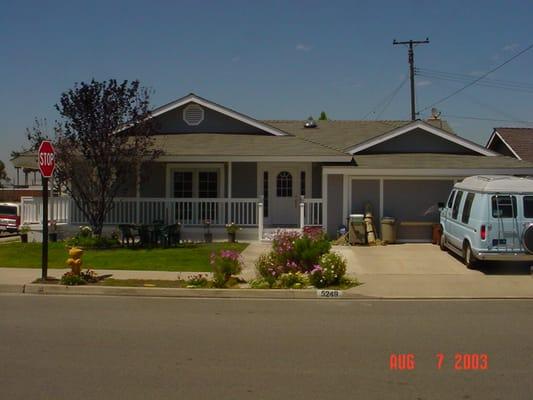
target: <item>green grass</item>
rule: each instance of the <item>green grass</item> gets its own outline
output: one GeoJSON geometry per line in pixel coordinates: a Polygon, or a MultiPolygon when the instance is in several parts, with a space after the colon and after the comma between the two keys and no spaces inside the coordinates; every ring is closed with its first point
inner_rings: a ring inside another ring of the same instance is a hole
{"type": "MultiPolygon", "coordinates": [[[[134,270],[171,271],[212,272],[209,262],[209,256],[211,252],[226,249],[235,250],[241,252],[246,248],[247,243],[212,243],[210,244],[201,244],[181,245],[175,248],[133,249],[123,248],[99,250],[95,249],[86,249],[83,258],[83,268],[100,269],[134,270]]],[[[41,243],[7,243],[0,246],[0,267],[27,268],[41,268],[41,243]]],[[[49,243],[49,268],[67,268],[65,262],[68,257],[64,242],[49,243]]]]}

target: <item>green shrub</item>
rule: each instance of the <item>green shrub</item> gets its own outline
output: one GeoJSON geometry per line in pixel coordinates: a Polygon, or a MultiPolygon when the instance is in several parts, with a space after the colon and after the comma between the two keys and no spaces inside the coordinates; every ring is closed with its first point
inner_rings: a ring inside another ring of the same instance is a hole
{"type": "Polygon", "coordinates": [[[86,284],[86,282],[81,276],[73,274],[72,272],[66,272],[61,278],[60,283],[64,285],[73,286],[78,285],[82,285],[86,284]]]}
{"type": "Polygon", "coordinates": [[[208,284],[208,280],[206,275],[201,274],[197,274],[190,277],[189,278],[185,283],[189,286],[202,287],[206,287],[208,284]]]}
{"type": "Polygon", "coordinates": [[[287,272],[289,273],[284,273],[280,275],[274,286],[278,288],[303,288],[309,285],[309,280],[307,274],[299,272],[287,272]]]}
{"type": "Polygon", "coordinates": [[[250,281],[250,287],[254,289],[267,289],[271,288],[271,287],[274,282],[275,281],[270,281],[264,278],[260,278],[250,281]]]}
{"type": "Polygon", "coordinates": [[[344,257],[336,253],[329,253],[321,256],[318,264],[313,267],[309,274],[310,281],[315,287],[320,288],[335,285],[339,285],[346,272],[347,264],[344,257]]]}
{"type": "Polygon", "coordinates": [[[220,288],[225,287],[232,276],[239,274],[242,270],[242,262],[240,258],[240,254],[236,251],[230,250],[222,250],[217,254],[213,252],[210,257],[210,263],[213,269],[213,285],[220,288]]]}
{"type": "Polygon", "coordinates": [[[294,241],[294,252],[295,260],[302,268],[305,272],[311,270],[313,266],[317,264],[321,256],[329,252],[331,248],[331,245],[329,241],[325,240],[323,236],[319,236],[315,238],[308,236],[304,236],[294,241]]]}
{"type": "Polygon", "coordinates": [[[121,244],[117,238],[110,238],[103,236],[85,236],[80,234],[66,240],[67,246],[76,247],[89,248],[93,248],[102,249],[115,247],[121,244]]]}

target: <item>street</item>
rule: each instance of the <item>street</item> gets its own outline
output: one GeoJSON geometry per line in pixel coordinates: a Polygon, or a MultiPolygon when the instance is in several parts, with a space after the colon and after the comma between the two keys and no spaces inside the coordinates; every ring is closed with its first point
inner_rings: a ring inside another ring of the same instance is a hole
{"type": "Polygon", "coordinates": [[[374,300],[248,300],[8,295],[0,295],[0,397],[4,399],[384,399],[530,399],[533,392],[533,300],[509,300],[394,301],[374,300]],[[487,369],[456,369],[455,353],[487,355],[487,369]],[[410,355],[410,370],[390,370],[391,354],[410,355]]]}

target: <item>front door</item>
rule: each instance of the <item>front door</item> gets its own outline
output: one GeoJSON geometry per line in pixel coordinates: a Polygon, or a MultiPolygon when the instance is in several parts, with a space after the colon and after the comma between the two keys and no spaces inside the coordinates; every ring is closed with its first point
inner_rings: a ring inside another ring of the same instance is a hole
{"type": "Polygon", "coordinates": [[[299,169],[294,167],[274,167],[269,170],[271,178],[269,184],[269,194],[270,210],[271,216],[270,221],[271,225],[280,226],[297,226],[298,220],[300,197],[300,176],[299,169]]]}

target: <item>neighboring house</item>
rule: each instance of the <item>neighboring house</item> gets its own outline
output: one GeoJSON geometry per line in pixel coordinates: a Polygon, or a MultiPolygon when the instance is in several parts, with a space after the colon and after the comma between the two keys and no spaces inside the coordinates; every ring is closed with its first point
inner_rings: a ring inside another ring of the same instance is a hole
{"type": "Polygon", "coordinates": [[[492,133],[486,146],[489,149],[504,155],[531,162],[533,162],[533,128],[494,128],[492,133]]]}
{"type": "MultiPolygon", "coordinates": [[[[367,203],[371,204],[376,223],[384,216],[393,216],[400,222],[399,237],[406,242],[430,239],[431,224],[438,222],[438,202],[445,201],[454,182],[474,174],[533,174],[533,164],[500,155],[486,148],[454,134],[444,121],[317,121],[315,127],[304,127],[304,121],[260,121],[195,95],[191,94],[152,111],[158,129],[154,133],[157,146],[164,150],[164,155],[154,161],[142,165],[136,182],[128,182],[108,219],[108,224],[151,222],[156,219],[182,222],[184,237],[200,237],[205,219],[213,220],[215,235],[224,235],[223,224],[233,221],[244,227],[239,237],[261,238],[274,229],[310,225],[322,225],[332,236],[352,213],[362,213],[367,203]]],[[[73,225],[84,223],[80,213],[71,203],[64,218],[73,225]]],[[[33,214],[23,211],[23,218],[31,222],[33,214]]]]}

